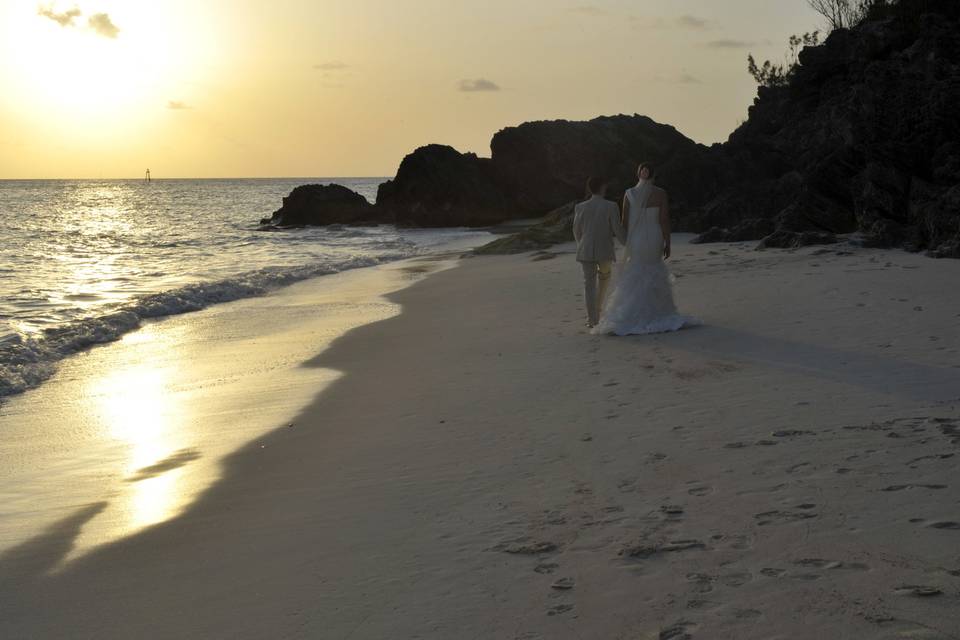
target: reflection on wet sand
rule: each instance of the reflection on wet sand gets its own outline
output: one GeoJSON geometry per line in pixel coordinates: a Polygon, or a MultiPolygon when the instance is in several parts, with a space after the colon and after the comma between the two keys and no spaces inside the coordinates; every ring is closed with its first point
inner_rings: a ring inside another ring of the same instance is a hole
{"type": "MultiPolygon", "coordinates": [[[[182,449],[184,413],[178,394],[172,393],[169,387],[170,370],[155,365],[156,359],[148,357],[139,362],[92,382],[90,395],[97,399],[94,410],[99,414],[104,436],[123,442],[127,451],[124,475],[142,478],[142,482],[134,483],[122,490],[121,496],[110,506],[126,516],[126,523],[119,523],[121,529],[130,532],[163,520],[171,516],[178,505],[178,478],[181,474],[168,473],[163,476],[163,462],[173,457],[178,449],[182,449]]],[[[152,344],[143,342],[140,348],[156,348],[152,344]]],[[[168,468],[176,469],[180,464],[168,468]]]]}
{"type": "Polygon", "coordinates": [[[71,529],[70,544],[56,554],[59,572],[99,546],[125,538],[178,516],[221,476],[223,458],[251,440],[290,420],[315,394],[342,375],[333,369],[301,366],[350,328],[396,315],[400,308],[380,296],[410,283],[401,263],[299,283],[265,298],[243,300],[147,325],[117,341],[68,360],[48,383],[6,405],[0,416],[0,431],[16,446],[0,452],[0,484],[4,489],[0,515],[4,522],[0,553],[18,548],[83,504],[98,503],[71,529]]]}

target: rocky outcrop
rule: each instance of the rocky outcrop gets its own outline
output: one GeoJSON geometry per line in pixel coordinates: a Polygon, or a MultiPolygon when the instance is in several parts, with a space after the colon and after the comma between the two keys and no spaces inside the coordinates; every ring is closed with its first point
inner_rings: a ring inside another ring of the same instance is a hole
{"type": "Polygon", "coordinates": [[[282,201],[282,207],[269,218],[262,219],[260,224],[276,227],[341,224],[364,224],[376,222],[378,212],[364,197],[345,187],[335,184],[325,185],[309,184],[296,187],[282,201]]]}
{"type": "MultiPolygon", "coordinates": [[[[822,45],[804,48],[786,86],[760,87],[747,119],[723,145],[701,146],[670,127],[640,115],[600,117],[586,122],[556,121],[527,123],[503,129],[493,137],[489,160],[442,145],[423,146],[404,158],[394,179],[381,185],[373,213],[362,213],[362,207],[325,205],[323,215],[290,214],[289,219],[349,222],[367,217],[408,226],[485,226],[550,211],[582,196],[587,176],[599,173],[612,179],[610,199],[616,199],[634,181],[637,163],[647,160],[659,165],[658,181],[670,194],[674,230],[699,232],[699,242],[764,240],[763,246],[793,246],[834,240],[838,234],[852,234],[867,246],[898,246],[940,257],[960,257],[960,108],[960,3],[953,0],[901,0],[876,6],[869,20],[853,28],[834,31],[822,45]]],[[[511,247],[536,244],[549,235],[544,229],[526,231],[511,247]]]]}
{"type": "MultiPolygon", "coordinates": [[[[704,241],[729,238],[746,239],[745,221],[767,219],[778,231],[763,246],[791,246],[814,238],[855,232],[866,246],[902,246],[910,250],[926,250],[933,256],[953,256],[960,241],[960,211],[956,196],[960,178],[960,86],[960,5],[954,2],[904,0],[853,29],[835,30],[821,46],[804,48],[790,83],[782,87],[761,87],[746,122],[731,135],[729,141],[717,149],[717,162],[728,177],[723,189],[686,223],[709,231],[700,238],[704,241]]],[[[764,226],[753,223],[759,239],[764,226]]]]}
{"type": "Polygon", "coordinates": [[[377,196],[377,207],[382,215],[395,221],[397,225],[425,227],[488,226],[516,216],[510,202],[495,177],[491,160],[479,158],[473,153],[463,154],[448,146],[434,144],[419,148],[404,158],[394,179],[380,185],[377,196]]]}
{"type": "Polygon", "coordinates": [[[659,182],[674,195],[673,207],[680,212],[700,207],[716,190],[720,176],[707,148],[692,141],[671,126],[659,124],[644,115],[599,117],[586,122],[556,121],[531,122],[500,130],[491,140],[491,158],[498,180],[518,209],[527,214],[541,214],[571,200],[583,198],[587,178],[598,173],[611,180],[611,198],[619,199],[625,189],[635,183],[638,163],[645,161],[655,162],[659,168],[659,182]]]}

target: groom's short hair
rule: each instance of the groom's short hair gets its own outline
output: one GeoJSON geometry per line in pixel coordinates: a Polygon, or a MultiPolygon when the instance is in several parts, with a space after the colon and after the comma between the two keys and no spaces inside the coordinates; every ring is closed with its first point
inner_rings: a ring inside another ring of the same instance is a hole
{"type": "Polygon", "coordinates": [[[589,177],[587,181],[587,189],[590,194],[598,194],[603,188],[607,184],[607,180],[600,176],[595,175],[589,177]]]}

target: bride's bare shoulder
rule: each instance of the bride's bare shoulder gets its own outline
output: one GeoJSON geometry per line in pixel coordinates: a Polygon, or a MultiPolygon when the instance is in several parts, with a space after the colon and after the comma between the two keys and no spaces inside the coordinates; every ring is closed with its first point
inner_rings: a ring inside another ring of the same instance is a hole
{"type": "Polygon", "coordinates": [[[656,206],[665,203],[668,199],[667,192],[662,188],[658,186],[654,186],[651,192],[650,201],[651,205],[656,206]]]}

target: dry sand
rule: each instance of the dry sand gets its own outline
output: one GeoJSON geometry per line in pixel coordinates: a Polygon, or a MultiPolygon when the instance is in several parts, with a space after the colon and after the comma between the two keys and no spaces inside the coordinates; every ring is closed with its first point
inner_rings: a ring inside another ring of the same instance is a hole
{"type": "Polygon", "coordinates": [[[958,336],[960,263],[889,251],[844,248],[757,252],[744,245],[693,246],[677,240],[674,263],[681,310],[701,317],[706,325],[672,334],[624,338],[589,336],[584,328],[578,267],[570,254],[468,259],[390,297],[404,307],[401,315],[353,330],[309,364],[343,372],[298,418],[228,457],[222,478],[178,517],[62,564],[74,540],[102,504],[78,506],[75,514],[0,558],[0,637],[7,638],[816,638],[960,638],[960,480],[960,340],[958,336]]]}

